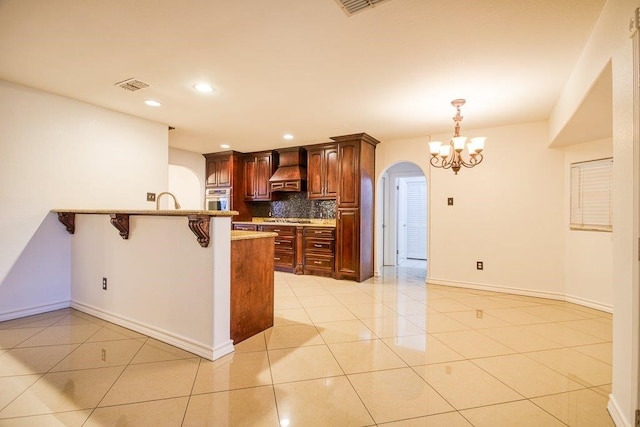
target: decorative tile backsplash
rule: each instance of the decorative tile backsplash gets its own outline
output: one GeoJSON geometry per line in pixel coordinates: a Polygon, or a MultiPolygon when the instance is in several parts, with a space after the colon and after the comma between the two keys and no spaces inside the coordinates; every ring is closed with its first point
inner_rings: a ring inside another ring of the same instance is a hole
{"type": "Polygon", "coordinates": [[[254,202],[248,203],[249,208],[253,217],[297,218],[314,218],[335,219],[336,200],[311,200],[307,199],[306,192],[289,192],[287,193],[279,193],[279,200],[268,202],[254,202]]]}

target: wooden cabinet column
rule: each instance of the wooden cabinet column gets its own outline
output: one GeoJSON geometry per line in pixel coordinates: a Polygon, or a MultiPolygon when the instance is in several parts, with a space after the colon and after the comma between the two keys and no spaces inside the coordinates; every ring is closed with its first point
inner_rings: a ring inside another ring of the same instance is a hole
{"type": "Polygon", "coordinates": [[[374,232],[374,215],[375,197],[374,188],[375,148],[379,141],[364,133],[330,138],[338,144],[338,182],[335,255],[334,279],[348,279],[361,282],[373,276],[374,260],[373,240],[374,232]]]}

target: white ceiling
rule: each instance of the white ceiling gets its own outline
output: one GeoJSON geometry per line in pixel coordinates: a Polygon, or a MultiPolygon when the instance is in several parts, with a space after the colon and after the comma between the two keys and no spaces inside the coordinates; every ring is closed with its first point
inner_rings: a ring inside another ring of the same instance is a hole
{"type": "Polygon", "coordinates": [[[391,0],[349,18],[333,0],[0,0],[0,78],[173,126],[169,145],[197,152],[221,151],[220,144],[227,143],[235,150],[246,151],[323,142],[336,135],[365,132],[382,141],[453,131],[451,99],[465,98],[463,129],[496,126],[547,119],[593,28],[605,0],[391,0]],[[148,83],[150,87],[132,93],[113,85],[131,77],[148,83]],[[210,82],[217,90],[207,95],[195,92],[191,86],[200,81],[210,82]],[[142,104],[149,97],[163,104],[158,109],[142,104]],[[283,141],[283,133],[295,134],[294,141],[283,141]]]}

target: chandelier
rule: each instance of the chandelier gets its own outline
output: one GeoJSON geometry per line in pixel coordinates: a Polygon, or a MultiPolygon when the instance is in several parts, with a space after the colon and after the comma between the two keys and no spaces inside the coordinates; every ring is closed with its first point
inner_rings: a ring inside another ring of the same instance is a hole
{"type": "Polygon", "coordinates": [[[474,137],[466,144],[468,159],[463,159],[463,152],[467,138],[468,137],[460,136],[460,123],[463,118],[460,113],[460,108],[466,103],[465,99],[456,99],[450,102],[457,110],[456,114],[453,118],[455,123],[454,134],[449,144],[443,144],[438,141],[429,142],[429,147],[431,156],[430,161],[431,165],[438,168],[448,169],[451,168],[457,176],[461,167],[471,168],[482,162],[484,156],[480,153],[484,150],[485,137],[474,137]]]}

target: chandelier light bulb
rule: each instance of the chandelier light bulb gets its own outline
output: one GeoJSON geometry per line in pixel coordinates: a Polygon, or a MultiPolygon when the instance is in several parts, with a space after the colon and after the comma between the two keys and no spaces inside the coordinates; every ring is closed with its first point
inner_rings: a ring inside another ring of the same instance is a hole
{"type": "Polygon", "coordinates": [[[429,144],[430,152],[432,156],[437,156],[440,152],[440,148],[442,144],[440,141],[433,141],[428,143],[429,144]]]}

